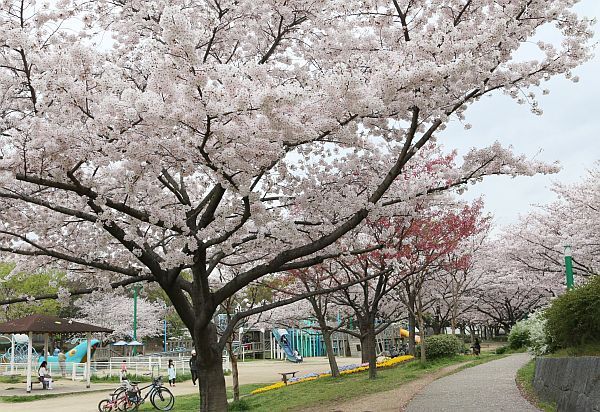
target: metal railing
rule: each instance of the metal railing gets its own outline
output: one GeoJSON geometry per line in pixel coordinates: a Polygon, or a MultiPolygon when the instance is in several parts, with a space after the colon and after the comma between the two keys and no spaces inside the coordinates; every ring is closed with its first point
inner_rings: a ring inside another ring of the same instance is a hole
{"type": "MultiPolygon", "coordinates": [[[[149,357],[141,359],[136,359],[136,357],[114,357],[107,361],[91,361],[91,375],[96,377],[115,376],[120,375],[123,360],[125,360],[128,374],[133,375],[138,375],[167,376],[168,357],[149,357]]],[[[86,380],[86,363],[65,363],[65,370],[62,371],[58,363],[49,363],[48,367],[50,375],[55,376],[63,376],[75,380],[86,380]]],[[[13,363],[0,363],[0,375],[26,375],[27,371],[27,362],[13,363]]],[[[190,374],[189,357],[174,357],[172,358],[177,375],[190,374]]],[[[223,366],[224,370],[230,370],[231,368],[228,357],[223,355],[223,366]]],[[[36,377],[39,364],[36,360],[31,366],[32,374],[36,377]]]]}

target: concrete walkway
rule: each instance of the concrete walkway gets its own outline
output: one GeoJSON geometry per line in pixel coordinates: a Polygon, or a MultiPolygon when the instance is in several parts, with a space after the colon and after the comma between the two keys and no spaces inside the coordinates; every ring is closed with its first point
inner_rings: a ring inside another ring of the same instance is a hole
{"type": "Polygon", "coordinates": [[[516,354],[504,358],[466,369],[455,374],[440,379],[430,384],[409,403],[407,412],[453,412],[457,411],[466,412],[500,411],[509,412],[537,412],[538,410],[522,397],[516,385],[515,380],[517,370],[531,358],[528,354],[516,354]]]}

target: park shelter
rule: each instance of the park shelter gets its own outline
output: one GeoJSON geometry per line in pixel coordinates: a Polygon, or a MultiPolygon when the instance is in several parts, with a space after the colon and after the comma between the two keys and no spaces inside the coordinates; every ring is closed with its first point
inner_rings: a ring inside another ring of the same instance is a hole
{"type": "MultiPolygon", "coordinates": [[[[46,358],[48,353],[48,344],[49,336],[53,334],[73,334],[86,333],[87,343],[86,371],[87,387],[90,388],[91,362],[91,332],[103,332],[112,333],[113,330],[98,326],[82,323],[49,315],[36,314],[10,321],[0,324],[0,333],[13,334],[28,334],[29,339],[28,348],[27,373],[27,392],[31,392],[32,382],[31,371],[33,340],[33,334],[44,334],[44,358],[46,358]]],[[[14,357],[14,345],[11,351],[14,357]]],[[[10,362],[14,362],[13,358],[10,362]]]]}

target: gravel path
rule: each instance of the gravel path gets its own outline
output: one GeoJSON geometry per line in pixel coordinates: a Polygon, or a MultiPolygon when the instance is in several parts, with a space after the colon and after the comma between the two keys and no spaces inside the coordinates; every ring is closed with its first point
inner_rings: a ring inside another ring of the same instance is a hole
{"type": "Polygon", "coordinates": [[[466,412],[500,411],[509,412],[537,412],[538,410],[522,397],[515,383],[516,371],[531,358],[526,354],[516,354],[504,358],[473,367],[435,381],[429,385],[408,404],[407,412],[453,412],[457,411],[466,412]]]}

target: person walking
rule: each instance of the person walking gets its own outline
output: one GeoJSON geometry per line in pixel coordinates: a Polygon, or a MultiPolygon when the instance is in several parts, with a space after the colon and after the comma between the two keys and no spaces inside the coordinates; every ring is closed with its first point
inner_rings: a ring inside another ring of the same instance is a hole
{"type": "Polygon", "coordinates": [[[191,357],[189,361],[190,373],[191,371],[193,385],[196,385],[196,382],[198,378],[197,375],[197,366],[196,361],[197,363],[197,358],[196,351],[192,349],[191,356],[191,357]]]}
{"type": "Polygon", "coordinates": [[[66,376],[66,357],[65,352],[64,354],[62,350],[59,350],[59,352],[57,356],[60,370],[61,372],[61,376],[64,377],[66,376]]]}
{"type": "Polygon", "coordinates": [[[168,364],[167,373],[168,371],[169,384],[170,386],[175,387],[176,373],[175,367],[173,361],[174,360],[169,359],[168,364]]]}

